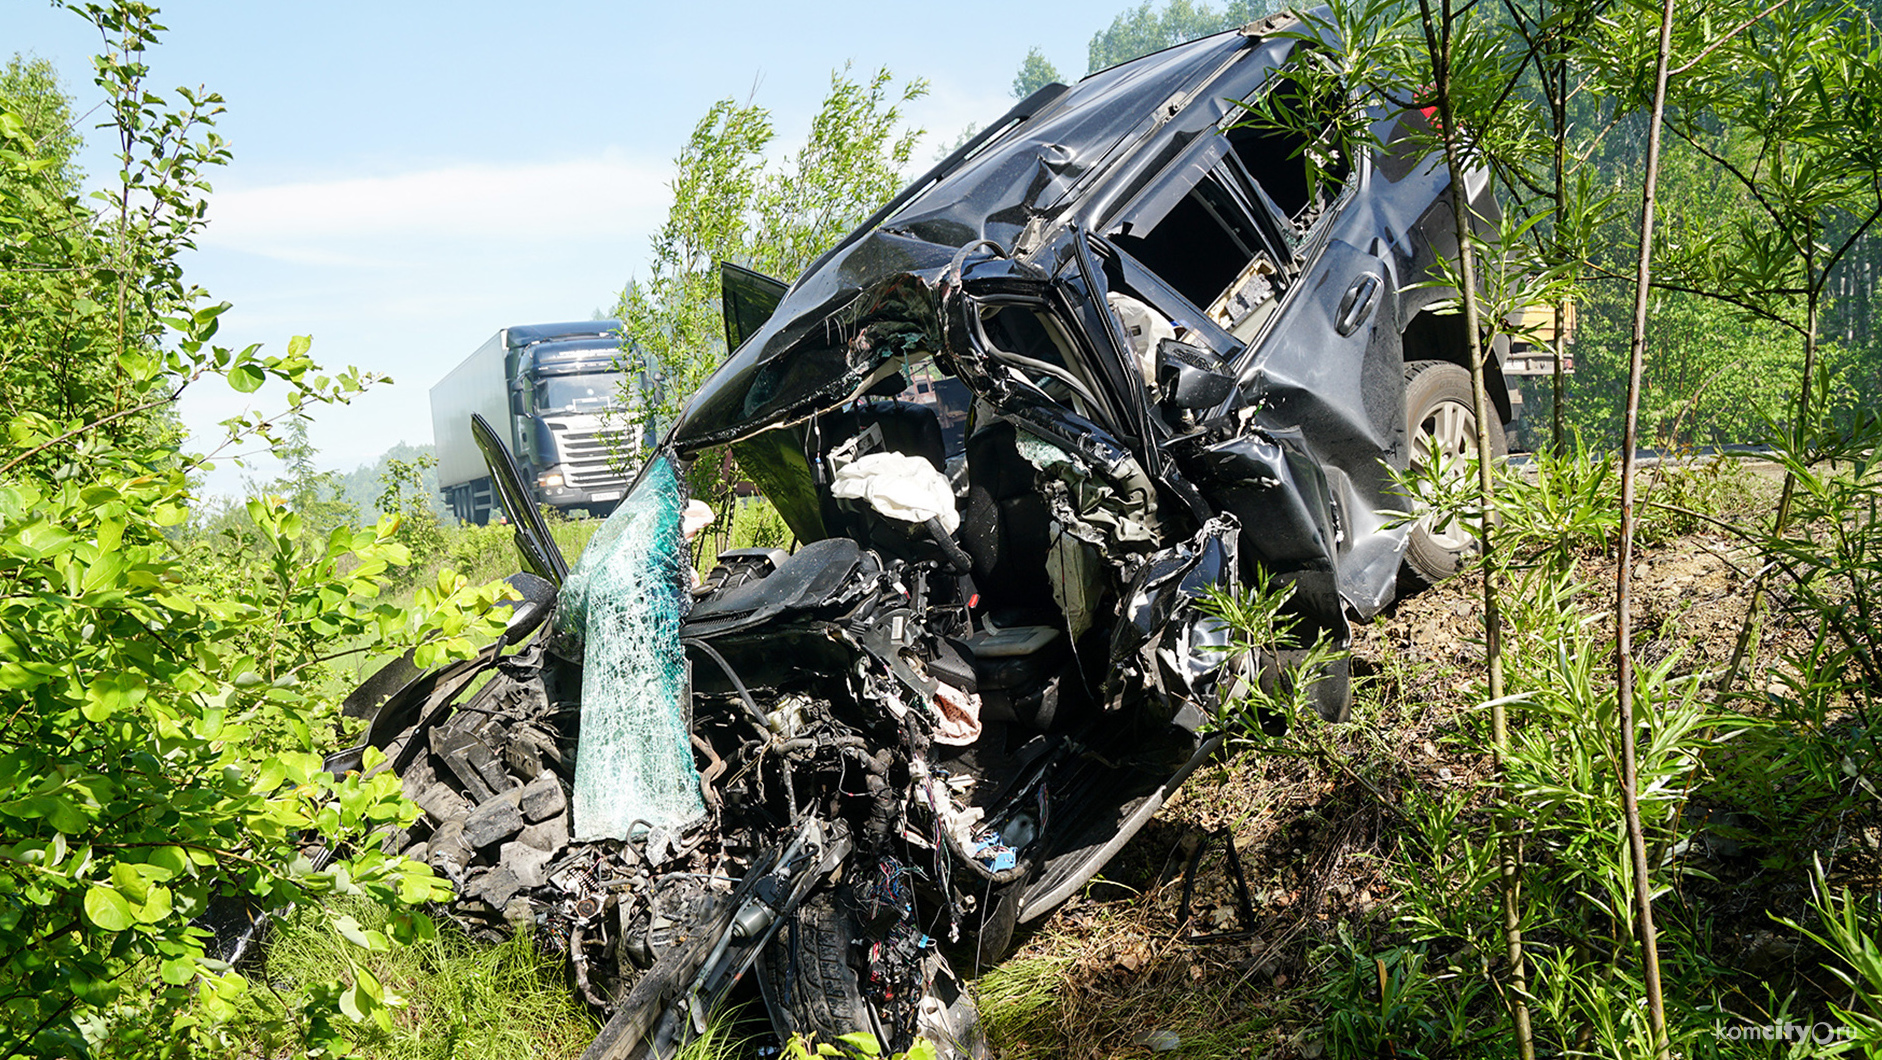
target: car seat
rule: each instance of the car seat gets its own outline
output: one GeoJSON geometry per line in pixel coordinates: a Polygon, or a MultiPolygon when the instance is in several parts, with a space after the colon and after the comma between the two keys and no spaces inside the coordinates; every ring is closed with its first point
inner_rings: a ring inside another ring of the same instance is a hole
{"type": "Polygon", "coordinates": [[[1036,469],[1018,453],[1015,426],[1001,421],[973,434],[966,447],[968,489],[961,532],[963,547],[973,562],[973,575],[982,599],[982,608],[1004,625],[1061,625],[1048,580],[1046,559],[1050,548],[1050,510],[1038,487],[1036,469]]]}

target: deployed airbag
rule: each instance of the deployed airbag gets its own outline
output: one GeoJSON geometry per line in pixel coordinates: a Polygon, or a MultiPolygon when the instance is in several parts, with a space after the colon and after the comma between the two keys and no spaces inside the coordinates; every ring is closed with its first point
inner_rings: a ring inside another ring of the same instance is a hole
{"type": "Polygon", "coordinates": [[[894,452],[877,452],[862,457],[843,467],[834,477],[830,492],[834,498],[866,501],[877,512],[885,517],[916,524],[938,517],[944,530],[951,534],[958,529],[960,520],[955,507],[953,492],[946,478],[926,459],[894,452]]]}

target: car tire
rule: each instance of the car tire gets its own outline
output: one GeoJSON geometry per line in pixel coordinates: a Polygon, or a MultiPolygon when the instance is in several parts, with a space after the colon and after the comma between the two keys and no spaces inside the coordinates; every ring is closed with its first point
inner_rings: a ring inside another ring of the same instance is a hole
{"type": "Polygon", "coordinates": [[[806,897],[762,954],[761,987],[775,1025],[788,1034],[801,1034],[829,1044],[841,1035],[860,1030],[876,1030],[877,1024],[861,991],[856,971],[848,965],[849,940],[857,933],[853,920],[828,886],[806,897]]]}
{"type": "MultiPolygon", "coordinates": [[[[858,944],[861,931],[840,889],[826,886],[806,898],[759,957],[759,983],[774,1026],[787,1036],[801,1034],[821,1043],[834,1044],[843,1035],[861,1030],[876,1034],[880,1042],[889,1035],[862,990],[859,974],[850,960],[852,946],[858,944]]],[[[930,949],[921,964],[926,985],[919,1006],[918,1032],[934,1044],[939,1060],[986,1060],[991,1054],[980,1029],[975,1006],[938,953],[930,949]]]]}
{"type": "MultiPolygon", "coordinates": [[[[1415,361],[1405,366],[1405,407],[1411,466],[1418,469],[1436,453],[1456,462],[1452,475],[1465,474],[1463,459],[1478,452],[1472,381],[1468,369],[1446,361],[1415,361]]],[[[1475,530],[1458,521],[1436,528],[1423,516],[1410,528],[1403,567],[1413,586],[1429,586],[1454,575],[1480,551],[1481,543],[1475,530]]],[[[1493,459],[1507,454],[1507,444],[1501,419],[1493,418],[1488,431],[1493,459]]]]}

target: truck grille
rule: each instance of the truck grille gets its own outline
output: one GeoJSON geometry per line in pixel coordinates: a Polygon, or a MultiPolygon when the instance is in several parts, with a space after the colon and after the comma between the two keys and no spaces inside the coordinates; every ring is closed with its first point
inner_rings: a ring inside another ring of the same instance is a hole
{"type": "Polygon", "coordinates": [[[565,481],[569,486],[587,491],[611,488],[624,488],[627,483],[626,477],[615,470],[611,463],[611,431],[558,431],[557,435],[562,452],[565,481]]]}

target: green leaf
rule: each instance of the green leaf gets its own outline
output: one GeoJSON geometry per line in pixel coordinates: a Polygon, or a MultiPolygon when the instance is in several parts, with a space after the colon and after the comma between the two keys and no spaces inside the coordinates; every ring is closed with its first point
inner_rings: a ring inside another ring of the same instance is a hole
{"type": "Polygon", "coordinates": [[[398,893],[400,901],[408,905],[417,905],[430,900],[441,900],[448,895],[448,889],[439,887],[440,881],[427,871],[423,873],[415,872],[407,872],[400,875],[398,886],[398,893]],[[440,890],[447,891],[442,897],[436,893],[440,890]]]}
{"type": "Polygon", "coordinates": [[[169,918],[173,910],[173,901],[171,892],[167,887],[153,886],[149,888],[149,898],[143,903],[133,909],[133,914],[139,922],[149,924],[159,923],[169,918]]]}
{"type": "Polygon", "coordinates": [[[259,389],[265,381],[265,374],[260,367],[251,363],[245,363],[230,369],[226,377],[230,386],[238,392],[249,393],[259,389]]]}
{"type": "Polygon", "coordinates": [[[190,861],[182,847],[176,846],[163,846],[151,852],[148,864],[158,871],[152,874],[154,878],[166,880],[185,875],[192,875],[190,861]]]}
{"type": "Polygon", "coordinates": [[[391,937],[401,945],[410,945],[416,942],[436,937],[436,927],[429,917],[422,913],[408,911],[396,914],[388,921],[391,937]]]}
{"type": "Polygon", "coordinates": [[[140,904],[150,899],[150,887],[147,876],[141,870],[140,866],[126,862],[119,862],[111,866],[110,872],[115,889],[124,895],[130,902],[140,904]]]}
{"type": "Polygon", "coordinates": [[[307,752],[284,752],[277,757],[285,769],[288,778],[297,784],[306,784],[323,771],[324,763],[320,756],[307,752]]]}
{"type": "MultiPolygon", "coordinates": [[[[384,1001],[386,993],[382,985],[372,973],[366,968],[360,967],[355,969],[356,985],[362,997],[369,1000],[376,1005],[384,1001]]],[[[369,1007],[362,1002],[362,1008],[369,1007]]]]}
{"type": "Polygon", "coordinates": [[[196,961],[190,957],[180,957],[162,961],[159,967],[160,978],[166,983],[176,986],[186,985],[196,974],[196,961]]]}
{"type": "Polygon", "coordinates": [[[93,681],[86,689],[86,700],[81,710],[86,719],[95,723],[103,722],[115,713],[131,710],[148,695],[148,684],[140,674],[120,673],[101,676],[93,681]]]}
{"type": "Polygon", "coordinates": [[[87,918],[101,930],[116,932],[127,930],[134,924],[131,905],[122,894],[110,887],[94,884],[86,892],[83,903],[87,918]]]}
{"type": "Polygon", "coordinates": [[[335,930],[348,941],[364,949],[372,950],[371,941],[356,919],[349,915],[342,915],[334,918],[333,923],[335,930]]]}
{"type": "Polygon", "coordinates": [[[29,558],[44,558],[64,550],[73,544],[76,539],[74,535],[63,529],[42,521],[30,524],[19,529],[16,540],[17,544],[10,550],[29,558]]]}
{"type": "Polygon", "coordinates": [[[20,817],[43,819],[59,832],[69,835],[83,832],[90,827],[91,821],[80,806],[64,794],[56,793],[29,797],[0,804],[0,811],[20,817]]]}
{"type": "Polygon", "coordinates": [[[81,970],[73,972],[67,984],[73,995],[86,1003],[97,1006],[107,1005],[117,998],[120,992],[119,986],[113,981],[107,978],[100,978],[81,970]]]}
{"type": "Polygon", "coordinates": [[[123,519],[108,519],[101,521],[97,529],[97,544],[102,552],[115,552],[120,546],[125,526],[123,519]]]}
{"type": "Polygon", "coordinates": [[[98,558],[87,569],[81,584],[83,591],[87,593],[95,592],[107,585],[117,584],[127,564],[122,554],[114,551],[102,551],[98,558]]]}
{"type": "Polygon", "coordinates": [[[30,661],[10,661],[0,664],[0,686],[17,690],[26,690],[37,686],[52,678],[60,676],[60,669],[52,664],[30,661]]]}
{"type": "Polygon", "coordinates": [[[41,800],[33,800],[44,804],[44,811],[42,815],[54,829],[61,833],[72,835],[80,834],[90,828],[92,823],[91,818],[83,812],[79,806],[71,800],[58,796],[48,796],[41,800]]]}

